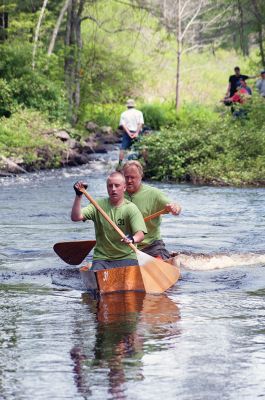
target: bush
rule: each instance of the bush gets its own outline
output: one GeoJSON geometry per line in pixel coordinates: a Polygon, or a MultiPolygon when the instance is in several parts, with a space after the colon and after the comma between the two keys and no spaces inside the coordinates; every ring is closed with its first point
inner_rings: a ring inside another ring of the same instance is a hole
{"type": "Polygon", "coordinates": [[[32,110],[20,110],[15,113],[9,118],[0,118],[0,153],[8,157],[21,155],[24,160],[33,160],[36,156],[36,149],[48,146],[51,150],[54,150],[56,157],[56,151],[59,151],[62,146],[60,143],[51,136],[43,135],[44,132],[51,129],[51,123],[43,115],[36,111],[32,110]]]}
{"type": "Polygon", "coordinates": [[[12,95],[12,91],[8,84],[6,80],[2,79],[0,79],[0,117],[4,116],[8,117],[11,115],[11,111],[13,107],[12,95]]]}
{"type": "Polygon", "coordinates": [[[0,68],[2,75],[6,79],[0,83],[0,89],[4,90],[5,106],[8,110],[16,108],[17,105],[36,109],[48,114],[50,119],[65,119],[67,114],[68,108],[64,87],[64,82],[56,78],[54,60],[52,60],[53,64],[52,73],[47,66],[48,60],[39,50],[40,63],[41,65],[39,69],[32,70],[31,62],[32,58],[32,45],[28,43],[12,43],[11,45],[1,44],[1,53],[0,68]],[[52,80],[50,74],[53,73],[52,80]],[[44,66],[46,60],[46,68],[44,66]]]}
{"type": "Polygon", "coordinates": [[[88,104],[84,109],[82,114],[82,118],[80,121],[80,125],[84,125],[85,121],[92,121],[101,126],[111,126],[114,130],[118,128],[120,118],[120,114],[126,109],[124,105],[118,104],[88,104]]]}
{"type": "Polygon", "coordinates": [[[141,106],[141,110],[143,113],[145,125],[149,127],[154,130],[158,130],[163,126],[166,124],[166,116],[164,110],[162,106],[158,104],[143,104],[145,105],[141,106]]]}
{"type": "Polygon", "coordinates": [[[139,145],[140,149],[147,148],[148,156],[146,175],[152,179],[172,181],[188,181],[204,183],[218,182],[224,184],[236,184],[234,185],[257,183],[265,184],[265,137],[264,110],[262,114],[262,100],[255,98],[249,113],[249,120],[232,119],[231,114],[224,117],[217,115],[213,116],[206,110],[204,115],[208,116],[208,120],[201,118],[194,118],[197,114],[190,114],[190,125],[182,124],[187,118],[180,117],[179,123],[182,128],[163,129],[160,133],[155,133],[143,138],[139,145]]]}

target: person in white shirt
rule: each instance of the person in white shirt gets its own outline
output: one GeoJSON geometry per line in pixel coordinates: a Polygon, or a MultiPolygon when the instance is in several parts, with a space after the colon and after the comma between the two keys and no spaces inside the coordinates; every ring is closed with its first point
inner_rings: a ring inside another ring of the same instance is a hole
{"type": "Polygon", "coordinates": [[[265,70],[263,70],[262,72],[261,70],[261,75],[260,79],[256,82],[256,86],[261,96],[265,98],[265,70]]]}
{"type": "Polygon", "coordinates": [[[118,168],[120,168],[125,154],[125,150],[128,150],[132,145],[134,141],[138,138],[142,131],[144,120],[142,112],[135,108],[135,103],[133,99],[129,99],[126,104],[128,109],[122,113],[120,118],[120,122],[119,126],[122,128],[123,132],[121,147],[119,154],[119,163],[118,168]]]}

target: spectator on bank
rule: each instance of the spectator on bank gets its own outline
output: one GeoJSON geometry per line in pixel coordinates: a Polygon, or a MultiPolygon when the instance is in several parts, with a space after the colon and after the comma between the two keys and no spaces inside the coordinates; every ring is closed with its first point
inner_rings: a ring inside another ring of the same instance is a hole
{"type": "Polygon", "coordinates": [[[230,76],[229,79],[229,83],[226,94],[227,99],[229,96],[230,98],[234,95],[237,90],[238,86],[240,86],[241,82],[241,80],[245,81],[248,79],[253,79],[257,77],[255,76],[243,75],[240,73],[240,69],[238,66],[234,68],[234,70],[235,74],[230,76]]]}
{"type": "Polygon", "coordinates": [[[232,106],[231,109],[232,114],[234,111],[233,105],[234,103],[238,103],[242,104],[252,95],[252,91],[251,89],[242,78],[241,80],[240,78],[239,83],[234,94],[233,95],[229,97],[225,97],[222,101],[225,105],[230,106],[232,106]]]}
{"type": "MultiPolygon", "coordinates": [[[[252,94],[252,90],[247,84],[245,80],[241,79],[240,82],[240,89],[245,89],[250,97],[252,94]]],[[[241,92],[244,93],[244,90],[241,92]]]]}
{"type": "Polygon", "coordinates": [[[260,79],[256,82],[256,86],[258,90],[260,95],[265,98],[265,70],[263,70],[262,72],[261,70],[260,79]]]}
{"type": "Polygon", "coordinates": [[[119,156],[119,160],[118,169],[120,169],[122,162],[124,158],[124,154],[126,150],[130,149],[134,141],[137,140],[143,129],[144,120],[142,112],[135,108],[135,103],[133,99],[129,99],[126,104],[128,109],[122,113],[120,118],[120,122],[119,126],[121,127],[123,131],[122,142],[120,151],[119,156]]]}

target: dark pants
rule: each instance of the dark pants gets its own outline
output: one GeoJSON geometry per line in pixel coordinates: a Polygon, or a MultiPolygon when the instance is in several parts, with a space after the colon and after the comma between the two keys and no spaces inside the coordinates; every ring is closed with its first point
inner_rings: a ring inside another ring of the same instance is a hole
{"type": "Polygon", "coordinates": [[[164,240],[155,240],[153,243],[147,246],[140,250],[151,256],[156,257],[160,257],[163,259],[168,259],[170,258],[170,254],[166,248],[165,247],[165,243],[162,241],[164,240]]]}
{"type": "Polygon", "coordinates": [[[138,265],[138,261],[135,259],[126,259],[124,260],[94,260],[92,263],[91,271],[92,270],[102,270],[115,268],[122,267],[132,266],[136,266],[138,265]]]}
{"type": "MultiPolygon", "coordinates": [[[[135,140],[136,139],[132,139],[125,131],[123,133],[121,147],[122,150],[126,150],[130,148],[135,140]]],[[[135,133],[134,131],[130,131],[131,133],[135,133]]]]}

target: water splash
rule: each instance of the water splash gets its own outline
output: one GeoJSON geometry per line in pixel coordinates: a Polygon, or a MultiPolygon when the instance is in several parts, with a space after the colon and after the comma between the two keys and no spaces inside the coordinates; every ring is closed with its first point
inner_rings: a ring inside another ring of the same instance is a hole
{"type": "Polygon", "coordinates": [[[253,253],[241,253],[237,254],[221,253],[211,254],[181,253],[174,253],[174,263],[178,264],[182,267],[193,270],[198,270],[203,271],[228,268],[239,266],[248,266],[265,265],[265,254],[253,253]]]}

